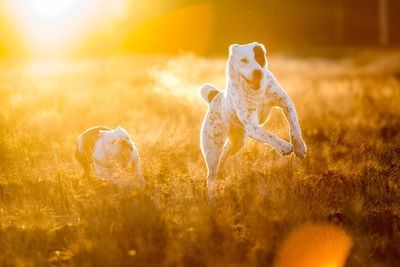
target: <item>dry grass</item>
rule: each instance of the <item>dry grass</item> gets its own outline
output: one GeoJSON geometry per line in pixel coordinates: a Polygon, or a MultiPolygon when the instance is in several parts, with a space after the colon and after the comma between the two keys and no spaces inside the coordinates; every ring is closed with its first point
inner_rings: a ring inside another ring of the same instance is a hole
{"type": "MultiPolygon", "coordinates": [[[[40,266],[54,264],[82,266],[108,266],[112,265],[159,266],[269,266],[274,264],[283,242],[292,231],[303,224],[324,223],[336,225],[345,231],[354,243],[346,266],[395,266],[400,257],[400,59],[398,53],[365,53],[352,58],[329,60],[325,59],[298,59],[285,56],[271,56],[271,69],[294,101],[309,153],[305,161],[300,162],[293,156],[283,158],[269,147],[249,139],[244,149],[228,162],[223,180],[219,181],[219,198],[215,206],[208,206],[205,182],[206,168],[199,147],[199,130],[207,107],[197,95],[197,87],[205,82],[213,83],[222,89],[225,82],[225,58],[197,58],[192,55],[183,55],[179,57],[145,56],[56,63],[3,63],[0,70],[0,263],[4,266],[40,266]],[[81,178],[81,168],[73,157],[77,137],[85,129],[94,125],[122,126],[130,133],[141,155],[143,173],[149,183],[147,191],[129,194],[95,179],[88,180],[81,178]]],[[[288,140],[288,128],[279,111],[275,111],[265,128],[288,140]]]]}

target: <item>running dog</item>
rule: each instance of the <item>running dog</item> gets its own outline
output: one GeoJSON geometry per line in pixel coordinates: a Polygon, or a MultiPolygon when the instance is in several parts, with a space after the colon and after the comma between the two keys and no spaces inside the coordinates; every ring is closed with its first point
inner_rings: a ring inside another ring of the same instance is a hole
{"type": "Polygon", "coordinates": [[[88,129],[79,136],[76,152],[76,157],[82,166],[84,171],[83,176],[88,177],[91,169],[93,169],[96,177],[115,184],[122,184],[126,182],[130,183],[130,179],[121,179],[125,176],[129,177],[132,175],[139,179],[140,186],[145,186],[145,180],[142,175],[140,169],[140,158],[137,150],[126,131],[122,128],[118,127],[114,130],[107,127],[98,126],[88,129]]]}
{"type": "Polygon", "coordinates": [[[201,147],[208,169],[207,182],[209,197],[211,201],[216,193],[216,178],[219,170],[221,170],[226,160],[240,150],[248,136],[271,146],[283,156],[290,154],[293,150],[298,158],[303,159],[306,153],[306,147],[303,140],[294,105],[289,97],[281,87],[271,72],[267,69],[266,50],[262,44],[256,42],[245,45],[231,45],[229,51],[229,57],[226,70],[227,78],[226,90],[220,91],[211,84],[204,84],[199,89],[200,94],[209,106],[201,128],[201,147]],[[290,126],[290,132],[291,144],[264,130],[260,127],[269,117],[272,107],[277,107],[281,108],[290,126]]]}

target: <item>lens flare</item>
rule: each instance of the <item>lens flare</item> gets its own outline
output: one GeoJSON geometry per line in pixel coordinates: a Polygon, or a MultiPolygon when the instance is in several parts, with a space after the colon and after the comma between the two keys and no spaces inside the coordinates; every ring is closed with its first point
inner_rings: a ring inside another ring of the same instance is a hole
{"type": "Polygon", "coordinates": [[[280,250],[276,263],[276,267],[340,267],[344,266],[352,244],[352,240],[344,230],[336,226],[328,224],[308,224],[293,231],[284,242],[280,250]]]}

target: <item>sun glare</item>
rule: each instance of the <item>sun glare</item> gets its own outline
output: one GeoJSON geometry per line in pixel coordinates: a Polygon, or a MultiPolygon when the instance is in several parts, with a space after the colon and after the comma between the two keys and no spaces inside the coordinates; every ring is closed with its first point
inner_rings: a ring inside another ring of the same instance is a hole
{"type": "Polygon", "coordinates": [[[31,57],[40,57],[65,56],[74,51],[78,50],[89,42],[91,37],[98,36],[114,35],[112,31],[116,30],[112,23],[124,15],[126,0],[115,0],[111,1],[105,0],[6,0],[5,13],[9,19],[9,23],[15,30],[16,35],[23,45],[27,52],[27,56],[31,57]]]}
{"type": "Polygon", "coordinates": [[[0,16],[3,16],[7,29],[11,33],[17,48],[7,42],[6,51],[11,51],[19,58],[54,59],[112,55],[127,52],[147,53],[153,51],[159,51],[159,53],[175,53],[179,51],[205,51],[208,46],[213,26],[213,10],[210,4],[200,4],[174,9],[167,2],[160,6],[152,6],[153,1],[125,0],[6,0],[0,1],[0,16]]]}
{"type": "Polygon", "coordinates": [[[28,3],[29,5],[36,14],[42,17],[47,19],[51,19],[56,18],[61,16],[72,9],[77,3],[77,0],[55,0],[57,1],[51,0],[29,0],[28,3]]]}

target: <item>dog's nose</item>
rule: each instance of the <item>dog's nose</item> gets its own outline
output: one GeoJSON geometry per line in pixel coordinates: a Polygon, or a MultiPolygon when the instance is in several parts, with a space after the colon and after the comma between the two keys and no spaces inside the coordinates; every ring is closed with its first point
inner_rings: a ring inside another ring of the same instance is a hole
{"type": "Polygon", "coordinates": [[[262,71],[260,70],[254,70],[253,73],[253,80],[261,80],[262,76],[262,71]]]}

